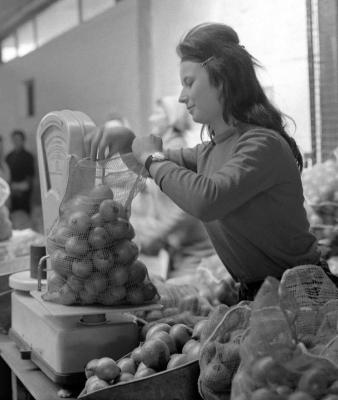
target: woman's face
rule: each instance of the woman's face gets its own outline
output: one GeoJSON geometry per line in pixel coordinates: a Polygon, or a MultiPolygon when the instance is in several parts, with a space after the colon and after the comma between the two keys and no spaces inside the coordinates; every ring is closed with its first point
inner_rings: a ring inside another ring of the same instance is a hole
{"type": "Polygon", "coordinates": [[[186,104],[186,106],[194,121],[203,124],[211,125],[212,126],[223,120],[223,108],[220,99],[220,90],[210,84],[208,73],[201,63],[189,61],[182,61],[180,67],[180,78],[183,87],[179,99],[179,101],[186,104]]]}
{"type": "Polygon", "coordinates": [[[169,123],[167,114],[166,113],[163,107],[159,104],[155,104],[155,106],[153,112],[149,117],[150,127],[151,134],[162,136],[166,131],[168,128],[169,123]]]}

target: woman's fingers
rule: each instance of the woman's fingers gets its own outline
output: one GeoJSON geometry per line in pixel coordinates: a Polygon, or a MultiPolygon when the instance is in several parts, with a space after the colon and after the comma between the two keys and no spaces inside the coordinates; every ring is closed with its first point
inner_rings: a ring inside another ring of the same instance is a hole
{"type": "Polygon", "coordinates": [[[84,145],[85,155],[90,157],[92,160],[96,160],[97,156],[97,154],[98,146],[101,140],[102,134],[102,128],[97,127],[91,131],[86,133],[84,139],[84,145]]]}
{"type": "Polygon", "coordinates": [[[98,127],[92,131],[88,132],[85,136],[84,141],[85,147],[85,151],[87,156],[89,155],[92,160],[102,160],[115,154],[121,152],[123,153],[131,151],[131,145],[133,141],[135,136],[133,132],[125,127],[116,126],[114,127],[98,127]]]}
{"type": "Polygon", "coordinates": [[[101,134],[99,143],[97,147],[97,158],[98,160],[102,160],[106,158],[111,156],[119,151],[118,147],[119,145],[119,141],[117,136],[115,139],[113,132],[110,131],[112,130],[103,129],[101,134]]]}

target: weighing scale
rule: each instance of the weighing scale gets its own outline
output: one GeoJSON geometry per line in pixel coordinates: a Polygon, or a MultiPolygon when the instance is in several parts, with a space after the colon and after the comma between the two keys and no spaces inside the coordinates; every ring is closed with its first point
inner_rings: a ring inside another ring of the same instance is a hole
{"type": "MultiPolygon", "coordinates": [[[[107,357],[117,359],[134,349],[139,343],[139,329],[136,317],[130,312],[162,308],[161,304],[152,304],[136,307],[114,307],[94,305],[90,306],[66,306],[42,300],[41,295],[46,288],[46,281],[42,287],[42,292],[37,290],[38,282],[24,275],[12,274],[9,285],[14,289],[12,295],[12,323],[10,335],[22,351],[22,355],[29,357],[54,382],[65,385],[72,385],[83,383],[85,379],[84,370],[86,363],[94,358],[107,357]]],[[[40,122],[37,132],[37,148],[44,228],[46,236],[57,219],[60,204],[66,189],[70,156],[74,154],[82,158],[84,154],[84,135],[95,127],[94,123],[86,114],[76,111],[64,110],[49,113],[40,122]]]]}

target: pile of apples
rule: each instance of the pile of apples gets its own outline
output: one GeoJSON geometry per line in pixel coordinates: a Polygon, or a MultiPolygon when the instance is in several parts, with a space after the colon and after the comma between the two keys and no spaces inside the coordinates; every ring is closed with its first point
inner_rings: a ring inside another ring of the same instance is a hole
{"type": "Polygon", "coordinates": [[[198,360],[201,348],[200,335],[209,320],[205,319],[198,322],[193,329],[184,324],[177,324],[170,326],[169,324],[159,323],[150,326],[145,335],[145,340],[127,356],[117,361],[107,357],[92,360],[86,365],[85,372],[87,380],[82,394],[87,394],[92,392],[115,384],[127,382],[153,375],[160,371],[169,370],[192,361],[198,360]]]}
{"type": "Polygon", "coordinates": [[[123,204],[115,199],[112,191],[109,186],[103,184],[95,186],[87,195],[79,194],[61,205],[59,221],[48,238],[48,247],[53,272],[48,278],[48,290],[44,297],[45,300],[57,302],[65,305],[78,304],[91,304],[96,303],[107,305],[127,304],[140,305],[155,298],[157,291],[155,287],[148,277],[146,265],[138,259],[139,250],[133,239],[135,235],[134,230],[129,221],[129,215],[123,204]]]}

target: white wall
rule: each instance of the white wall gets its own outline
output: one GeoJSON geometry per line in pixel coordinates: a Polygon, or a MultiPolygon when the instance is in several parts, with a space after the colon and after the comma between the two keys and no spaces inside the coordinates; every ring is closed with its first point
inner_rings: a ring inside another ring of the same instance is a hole
{"type": "MultiPolygon", "coordinates": [[[[147,96],[141,93],[140,73],[149,61],[148,48],[142,49],[146,41],[147,31],[140,37],[140,32],[143,22],[139,20],[140,16],[138,0],[127,0],[108,11],[53,40],[25,57],[16,59],[0,67],[0,113],[1,133],[6,136],[14,128],[21,128],[26,130],[29,136],[28,147],[35,152],[35,134],[38,123],[45,114],[53,110],[70,109],[84,111],[98,124],[103,122],[111,108],[116,108],[130,119],[132,126],[139,130],[143,124],[144,117],[141,111],[148,103],[147,96]],[[22,100],[23,80],[35,78],[36,86],[36,105],[37,115],[33,118],[24,117],[22,100]]],[[[9,149],[8,139],[5,147],[9,149]]]]}
{"type": "MultiPolygon", "coordinates": [[[[29,135],[28,147],[35,152],[35,134],[38,123],[43,116],[50,111],[68,108],[85,112],[98,124],[102,123],[111,107],[115,107],[128,117],[133,127],[141,134],[147,133],[147,120],[154,99],[162,95],[177,94],[180,89],[177,58],[175,48],[181,36],[195,24],[206,21],[219,21],[227,23],[237,30],[243,43],[250,52],[260,60],[267,70],[261,77],[265,85],[273,87],[273,99],[279,108],[294,118],[297,124],[296,139],[305,151],[310,151],[310,126],[307,58],[305,0],[124,0],[109,11],[79,26],[24,57],[0,66],[0,134],[7,136],[13,128],[24,128],[29,135]],[[36,82],[37,115],[33,118],[25,117],[22,110],[22,81],[33,78],[36,82]]],[[[10,147],[7,139],[5,150],[10,147]]]]}
{"type": "MultiPolygon", "coordinates": [[[[180,90],[178,75],[178,59],[175,54],[175,48],[181,36],[197,23],[209,21],[228,23],[237,31],[242,43],[252,55],[257,57],[267,70],[259,75],[264,86],[273,87],[273,99],[276,105],[284,112],[292,117],[296,122],[297,130],[294,136],[304,151],[310,151],[310,125],[306,25],[306,2],[301,0],[208,0],[152,0],[153,30],[154,59],[154,81],[153,96],[157,97],[169,93],[174,94],[180,90]]],[[[290,134],[294,133],[292,124],[290,134]]]]}

